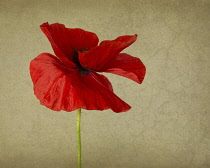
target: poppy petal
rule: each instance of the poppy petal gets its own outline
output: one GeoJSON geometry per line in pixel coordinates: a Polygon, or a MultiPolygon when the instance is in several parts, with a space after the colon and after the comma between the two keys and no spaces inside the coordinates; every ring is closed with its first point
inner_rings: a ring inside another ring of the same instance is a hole
{"type": "Polygon", "coordinates": [[[114,40],[105,40],[100,43],[100,45],[107,43],[109,43],[111,41],[116,41],[125,42],[124,46],[125,45],[126,45],[125,48],[129,46],[136,41],[137,37],[137,34],[133,35],[129,35],[121,36],[118,37],[114,40]]]}
{"type": "Polygon", "coordinates": [[[68,68],[64,65],[54,56],[50,54],[43,53],[30,62],[30,72],[31,76],[34,86],[34,92],[41,104],[53,110],[58,111],[62,110],[70,112],[75,110],[79,108],[90,110],[103,110],[111,108],[114,112],[123,112],[128,110],[131,108],[128,104],[123,101],[113,93],[112,85],[106,77],[98,74],[93,71],[86,75],[82,75],[78,70],[74,69],[68,68]]]}
{"type": "Polygon", "coordinates": [[[84,91],[86,94],[86,96],[82,95],[82,99],[81,99],[84,103],[82,104],[84,104],[82,108],[89,110],[100,110],[111,109],[116,113],[128,111],[131,107],[125,102],[119,98],[119,97],[114,94],[111,88],[109,80],[104,76],[102,75],[100,75],[95,72],[92,72],[88,75],[86,75],[83,77],[84,81],[88,84],[85,86],[87,86],[84,91]]]}
{"type": "Polygon", "coordinates": [[[130,36],[126,35],[127,36],[121,36],[115,39],[116,40],[108,41],[108,40],[101,42],[99,46],[95,47],[92,49],[84,53],[79,52],[79,59],[82,66],[87,69],[90,69],[98,71],[99,70],[105,70],[109,63],[124,49],[129,46],[136,41],[137,37],[137,35],[130,36]]]}
{"type": "Polygon", "coordinates": [[[67,62],[66,60],[67,58],[71,60],[72,60],[72,56],[74,51],[77,50],[82,51],[86,51],[96,46],[97,46],[99,40],[96,34],[91,32],[86,31],[82,29],[78,28],[70,29],[72,28],[66,28],[65,25],[57,23],[52,24],[48,24],[48,22],[44,23],[40,26],[40,27],[43,32],[46,36],[50,42],[55,53],[57,57],[58,57],[63,61],[67,62]]]}
{"type": "Polygon", "coordinates": [[[113,60],[110,63],[107,67],[107,70],[101,72],[115,73],[113,74],[115,74],[126,77],[140,84],[141,84],[144,78],[146,72],[146,68],[145,66],[140,59],[129,55],[125,53],[121,53],[113,60]]]}

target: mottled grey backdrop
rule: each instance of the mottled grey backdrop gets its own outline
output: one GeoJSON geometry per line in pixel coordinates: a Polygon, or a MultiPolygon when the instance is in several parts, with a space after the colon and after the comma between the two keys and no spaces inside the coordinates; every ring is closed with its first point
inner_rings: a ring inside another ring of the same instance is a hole
{"type": "Polygon", "coordinates": [[[82,124],[83,164],[84,168],[210,168],[210,107],[209,103],[210,95],[210,74],[210,35],[210,0],[91,0],[32,0],[0,0],[0,54],[1,58],[0,73],[1,80],[0,131],[1,138],[0,163],[0,168],[77,168],[76,113],[54,112],[41,105],[33,94],[31,80],[29,74],[29,62],[40,53],[45,52],[53,53],[50,43],[40,30],[39,25],[47,21],[51,23],[59,22],[64,24],[68,27],[77,27],[94,32],[99,36],[100,40],[113,39],[121,35],[138,34],[138,40],[131,46],[124,51],[138,57],[145,63],[147,70],[145,81],[140,85],[120,76],[106,74],[113,84],[115,93],[132,106],[131,110],[126,113],[116,114],[109,110],[105,111],[82,111],[82,124]]]}

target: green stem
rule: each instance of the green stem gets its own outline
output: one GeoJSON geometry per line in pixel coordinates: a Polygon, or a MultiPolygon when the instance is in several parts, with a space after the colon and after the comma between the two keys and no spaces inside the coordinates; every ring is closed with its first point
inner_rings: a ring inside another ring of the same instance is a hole
{"type": "Polygon", "coordinates": [[[81,115],[81,108],[78,109],[77,122],[77,132],[78,146],[78,168],[81,168],[81,138],[80,129],[81,115]]]}

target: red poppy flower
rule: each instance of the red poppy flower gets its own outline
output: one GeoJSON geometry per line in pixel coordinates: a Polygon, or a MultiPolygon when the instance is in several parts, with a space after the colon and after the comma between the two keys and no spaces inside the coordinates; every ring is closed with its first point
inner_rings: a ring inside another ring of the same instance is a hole
{"type": "Polygon", "coordinates": [[[114,94],[110,81],[104,76],[96,72],[103,72],[112,73],[126,77],[138,83],[142,83],[145,75],[146,69],[144,65],[139,58],[133,57],[125,53],[119,53],[124,49],[136,41],[138,35],[131,35],[121,36],[113,40],[102,41],[98,46],[98,38],[96,34],[77,28],[71,29],[66,27],[62,24],[57,23],[53,24],[44,23],[40,27],[43,32],[47,37],[51,44],[56,56],[54,56],[48,53],[42,53],[30,62],[30,73],[34,86],[34,93],[40,101],[41,104],[53,110],[58,111],[63,110],[69,112],[81,108],[89,110],[100,110],[111,109],[115,112],[125,112],[131,108],[129,105],[114,94]]]}

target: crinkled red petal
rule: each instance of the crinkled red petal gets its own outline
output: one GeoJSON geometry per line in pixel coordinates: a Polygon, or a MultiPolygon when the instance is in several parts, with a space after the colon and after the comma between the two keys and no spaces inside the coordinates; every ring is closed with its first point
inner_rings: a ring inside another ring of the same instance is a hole
{"type": "Polygon", "coordinates": [[[86,51],[96,46],[97,46],[99,40],[96,34],[91,32],[86,31],[82,29],[78,28],[70,29],[72,28],[66,28],[65,25],[57,23],[51,24],[45,23],[40,26],[40,27],[43,32],[47,37],[48,38],[57,57],[59,57],[64,63],[68,63],[68,60],[72,60],[72,56],[74,51],[76,50],[82,51],[86,51]]]}
{"type": "Polygon", "coordinates": [[[126,43],[124,44],[125,46],[124,45],[125,48],[129,46],[136,41],[137,38],[137,34],[133,35],[129,35],[121,36],[118,37],[114,40],[105,40],[100,43],[100,45],[111,42],[112,41],[118,41],[126,43]]]}
{"type": "Polygon", "coordinates": [[[98,71],[101,70],[106,70],[109,63],[124,49],[129,46],[136,41],[137,37],[137,35],[130,36],[126,35],[128,36],[121,36],[114,40],[110,41],[103,41],[99,46],[95,47],[87,52],[83,53],[79,53],[79,59],[82,66],[87,69],[90,69],[98,71]]]}
{"type": "Polygon", "coordinates": [[[113,93],[111,84],[105,76],[92,72],[86,75],[82,75],[78,70],[74,69],[68,68],[64,65],[54,56],[50,54],[43,53],[30,62],[30,72],[31,76],[34,86],[34,92],[41,104],[53,110],[58,111],[62,110],[70,112],[79,108],[90,110],[103,110],[111,108],[115,112],[123,112],[128,110],[131,108],[128,104],[123,101],[113,93]]]}
{"type": "Polygon", "coordinates": [[[115,59],[111,61],[109,65],[107,65],[107,70],[103,71],[104,72],[113,73],[118,75],[123,76],[132,80],[140,84],[143,80],[145,76],[146,71],[146,67],[145,66],[140,59],[129,55],[125,53],[122,53],[115,57],[115,59]]]}

